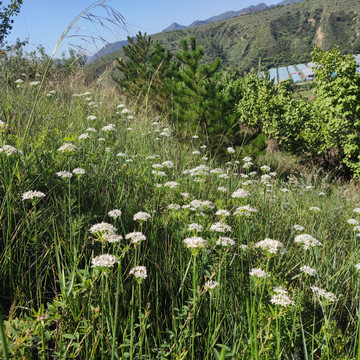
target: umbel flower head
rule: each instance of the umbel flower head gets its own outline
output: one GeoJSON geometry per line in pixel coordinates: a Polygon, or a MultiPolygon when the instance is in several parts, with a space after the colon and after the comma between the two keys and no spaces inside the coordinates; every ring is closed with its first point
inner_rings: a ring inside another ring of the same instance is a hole
{"type": "Polygon", "coordinates": [[[277,287],[273,289],[275,293],[272,297],[270,301],[271,303],[275,305],[279,305],[283,307],[286,307],[290,305],[294,305],[295,303],[287,294],[287,290],[282,287],[277,287]]]}
{"type": "Polygon", "coordinates": [[[141,282],[143,280],[147,278],[147,270],[145,266],[137,266],[133,268],[132,268],[129,273],[130,275],[134,275],[137,281],[141,282]]]}
{"type": "Polygon", "coordinates": [[[184,245],[191,250],[192,254],[195,256],[197,256],[200,250],[201,249],[207,246],[207,243],[202,237],[194,236],[193,237],[187,238],[183,240],[184,245]]]}
{"type": "Polygon", "coordinates": [[[145,241],[146,240],[146,236],[140,232],[133,232],[125,235],[125,239],[128,240],[130,240],[131,243],[135,245],[139,244],[141,241],[145,241]]]}
{"type": "Polygon", "coordinates": [[[22,195],[22,199],[25,200],[29,199],[30,200],[39,199],[45,197],[45,194],[43,192],[39,191],[37,191],[29,190],[22,195]]]}
{"type": "Polygon", "coordinates": [[[321,242],[320,242],[315,238],[308,234],[302,234],[295,236],[295,237],[294,241],[297,243],[303,244],[303,246],[304,250],[308,250],[311,247],[315,247],[316,245],[321,246],[322,246],[321,242]]]}
{"type": "Polygon", "coordinates": [[[204,286],[205,288],[205,290],[212,292],[218,285],[219,287],[219,283],[211,280],[210,280],[206,282],[204,286]]]}
{"type": "Polygon", "coordinates": [[[134,221],[146,221],[151,218],[151,215],[148,213],[140,211],[141,212],[136,213],[133,218],[134,221]]]}
{"type": "Polygon", "coordinates": [[[95,235],[100,238],[102,238],[105,236],[114,235],[117,230],[113,225],[105,222],[101,222],[94,225],[89,229],[89,232],[95,235]]]}
{"type": "Polygon", "coordinates": [[[114,256],[109,254],[105,254],[97,256],[96,257],[92,259],[91,264],[92,262],[92,266],[90,267],[104,267],[108,268],[113,266],[114,264],[118,263],[118,259],[114,256]]]}
{"type": "Polygon", "coordinates": [[[267,238],[257,243],[256,242],[255,247],[256,247],[266,251],[271,254],[277,254],[280,249],[281,251],[284,247],[283,243],[279,242],[281,241],[270,239],[271,238],[267,238]]]}
{"type": "Polygon", "coordinates": [[[78,149],[74,144],[70,143],[64,143],[59,149],[58,147],[58,151],[64,153],[72,153],[77,151],[78,149]]]}

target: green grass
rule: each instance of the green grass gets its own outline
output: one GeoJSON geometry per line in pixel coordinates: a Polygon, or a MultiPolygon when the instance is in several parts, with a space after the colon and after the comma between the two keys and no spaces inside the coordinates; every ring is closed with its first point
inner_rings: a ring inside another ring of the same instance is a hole
{"type": "Polygon", "coordinates": [[[7,156],[3,150],[0,154],[0,211],[1,223],[0,258],[0,303],[4,322],[0,324],[2,357],[19,359],[267,359],[359,359],[359,274],[354,265],[359,262],[359,239],[347,219],[360,216],[352,211],[360,203],[356,185],[330,181],[315,169],[301,169],[296,159],[281,154],[258,157],[250,169],[245,169],[241,147],[221,161],[212,157],[190,133],[180,141],[175,132],[164,130],[168,124],[139,108],[132,108],[134,120],[121,113],[117,106],[123,101],[113,89],[59,83],[53,96],[45,95],[53,88],[45,82],[44,88],[31,87],[26,82],[23,88],[16,88],[13,81],[7,82],[1,80],[0,95],[4,102],[2,119],[7,125],[1,133],[1,142],[21,150],[23,154],[7,156]],[[89,232],[93,225],[102,222],[113,224],[124,239],[119,243],[108,243],[102,234],[89,232]],[[304,231],[323,243],[307,250],[293,241],[296,235],[295,224],[304,226],[304,231]],[[284,286],[293,304],[285,307],[273,304],[274,287],[284,286]],[[282,242],[282,251],[272,254],[255,245],[268,237],[282,242]],[[92,267],[92,259],[103,254],[115,255],[118,262],[108,268],[92,267]],[[201,235],[208,245],[192,251],[184,246],[183,239],[201,235]],[[309,286],[317,286],[335,295],[337,299],[332,302],[314,295],[309,286]],[[57,177],[56,172],[84,168],[86,174],[68,179],[57,177]],[[147,278],[138,282],[129,271],[136,266],[146,266],[147,278]],[[147,239],[135,246],[124,236],[135,231],[143,233],[147,239]],[[248,216],[234,215],[235,209],[248,204],[258,211],[248,216]],[[21,199],[28,190],[42,191],[46,196],[33,201],[21,199]],[[232,228],[220,234],[210,230],[211,226],[221,220],[232,228]],[[221,235],[231,237],[235,242],[235,246],[223,247],[215,244],[221,235]],[[253,268],[264,270],[269,276],[257,279],[248,275],[253,268]],[[57,150],[65,143],[73,143],[79,150],[66,153],[57,150]],[[147,212],[152,218],[142,222],[132,220],[139,211],[147,212]],[[246,198],[232,198],[232,194],[241,187],[251,194],[246,198]],[[309,276],[299,271],[304,264],[315,268],[315,276],[309,276]],[[107,215],[111,209],[121,209],[122,215],[115,220],[107,215]],[[160,169],[166,176],[154,175],[155,165],[173,161],[160,169]],[[203,225],[202,232],[189,231],[187,226],[192,223],[203,225]],[[276,173],[265,177],[260,167],[266,164],[276,173]],[[208,291],[204,284],[210,280],[220,283],[213,291],[208,291]],[[214,214],[220,209],[226,209],[232,214],[225,218],[214,214]],[[108,124],[115,124],[116,131],[100,130],[108,124]],[[172,180],[180,184],[172,189],[164,184],[172,180]],[[79,136],[87,132],[90,138],[81,140],[79,136]],[[169,204],[178,204],[181,209],[170,209],[169,204]],[[90,90],[91,95],[73,96],[90,90]],[[320,208],[319,212],[310,211],[311,206],[320,208]],[[193,200],[210,201],[199,205],[193,200]],[[32,121],[29,126],[29,117],[33,108],[32,121]],[[87,131],[92,126],[97,132],[87,131]]]}

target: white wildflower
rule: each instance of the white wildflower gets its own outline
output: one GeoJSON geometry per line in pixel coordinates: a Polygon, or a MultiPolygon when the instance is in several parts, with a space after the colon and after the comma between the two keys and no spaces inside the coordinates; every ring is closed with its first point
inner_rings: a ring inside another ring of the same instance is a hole
{"type": "Polygon", "coordinates": [[[194,237],[187,238],[183,240],[183,242],[187,248],[198,248],[198,249],[206,247],[207,244],[205,240],[201,237],[193,236],[194,237]]]}
{"type": "Polygon", "coordinates": [[[132,232],[127,234],[126,233],[125,239],[130,240],[131,243],[136,245],[137,244],[141,242],[146,240],[146,236],[140,232],[132,232]]]}
{"type": "Polygon", "coordinates": [[[24,200],[31,199],[29,200],[35,199],[39,199],[45,197],[45,194],[43,192],[39,191],[37,191],[29,190],[22,195],[22,199],[24,200]]]}
{"type": "Polygon", "coordinates": [[[85,133],[78,136],[79,141],[80,140],[89,139],[90,137],[91,136],[87,133],[85,133]]]}
{"type": "Polygon", "coordinates": [[[294,305],[296,303],[287,295],[287,291],[284,288],[280,287],[276,288],[274,288],[275,295],[273,295],[270,301],[272,304],[281,306],[286,307],[290,305],[294,305]]]}
{"type": "Polygon", "coordinates": [[[61,152],[65,153],[63,152],[71,153],[77,151],[78,149],[74,144],[70,143],[64,143],[57,151],[61,152]]]}
{"type": "Polygon", "coordinates": [[[310,267],[310,266],[305,265],[301,267],[300,266],[300,271],[311,276],[314,276],[316,272],[316,270],[315,269],[310,267]]]}
{"type": "Polygon", "coordinates": [[[70,178],[74,175],[72,173],[64,170],[65,171],[62,171],[56,172],[56,175],[61,178],[70,178]]]}
{"type": "Polygon", "coordinates": [[[109,124],[103,127],[102,128],[101,130],[106,132],[115,131],[116,131],[115,126],[115,124],[109,124]]]}
{"type": "Polygon", "coordinates": [[[264,172],[270,172],[271,168],[269,166],[265,165],[261,166],[260,169],[264,172]]]}
{"type": "Polygon", "coordinates": [[[105,254],[97,256],[96,257],[92,259],[91,264],[92,262],[92,267],[111,267],[115,265],[115,264],[119,262],[118,260],[115,256],[108,254],[105,254]]]}
{"type": "Polygon", "coordinates": [[[243,216],[249,217],[253,214],[258,212],[258,210],[249,206],[250,205],[246,205],[239,207],[235,210],[234,215],[241,215],[239,216],[245,215],[243,216]]]}
{"type": "Polygon", "coordinates": [[[85,174],[86,171],[84,169],[80,168],[76,168],[72,170],[72,173],[76,175],[81,175],[85,174]]]}
{"type": "Polygon", "coordinates": [[[111,210],[108,212],[108,216],[115,219],[121,216],[122,215],[122,211],[118,209],[112,209],[114,210],[111,210]]]}
{"type": "Polygon", "coordinates": [[[349,225],[353,225],[355,226],[359,225],[359,221],[358,221],[355,219],[348,219],[347,222],[349,225]]]}
{"type": "Polygon", "coordinates": [[[142,280],[146,279],[148,275],[147,274],[147,270],[145,266],[137,266],[133,268],[132,268],[129,273],[130,275],[134,275],[136,279],[141,280],[142,280]]]}
{"type": "Polygon", "coordinates": [[[232,147],[228,147],[227,150],[227,152],[233,154],[231,153],[235,153],[235,149],[232,147]]]}
{"type": "Polygon", "coordinates": [[[168,187],[172,189],[176,188],[180,184],[174,181],[171,181],[167,182],[163,185],[166,187],[168,187]]]}
{"type": "Polygon", "coordinates": [[[304,231],[304,227],[298,224],[297,224],[293,226],[294,230],[299,231],[304,231]]]}
{"type": "Polygon", "coordinates": [[[115,233],[117,230],[118,229],[111,224],[105,222],[101,222],[94,225],[89,229],[89,232],[93,234],[102,236],[103,235],[110,235],[115,234],[115,233]]]}
{"type": "Polygon", "coordinates": [[[257,243],[256,242],[255,247],[260,248],[265,251],[269,252],[271,254],[277,254],[279,250],[283,250],[284,245],[280,241],[271,239],[269,238],[267,238],[257,243]]]}
{"type": "Polygon", "coordinates": [[[234,240],[228,237],[221,237],[216,241],[216,245],[226,247],[234,246],[237,243],[234,240]]]}
{"type": "Polygon", "coordinates": [[[150,214],[146,212],[140,211],[141,212],[136,213],[133,218],[134,221],[146,221],[151,218],[151,215],[150,214]]]}
{"type": "Polygon", "coordinates": [[[93,115],[89,115],[87,118],[87,120],[92,120],[90,121],[95,120],[97,119],[97,117],[93,115]]]}
{"type": "Polygon", "coordinates": [[[221,192],[227,192],[227,189],[224,187],[218,187],[217,190],[221,192]]]}
{"type": "Polygon", "coordinates": [[[308,234],[301,234],[296,236],[295,237],[294,242],[298,243],[303,244],[303,246],[304,250],[308,250],[311,247],[315,247],[316,245],[321,246],[322,246],[322,243],[320,242],[315,238],[308,234]]]}
{"type": "Polygon", "coordinates": [[[221,221],[216,223],[215,223],[211,225],[210,230],[211,231],[224,233],[232,230],[231,226],[230,226],[226,224],[221,221]]]}
{"type": "Polygon", "coordinates": [[[190,223],[192,224],[189,224],[187,229],[188,231],[192,231],[201,232],[203,230],[203,226],[199,224],[195,223],[190,223]]]}
{"type": "Polygon", "coordinates": [[[314,206],[313,206],[309,208],[310,211],[319,212],[322,210],[318,207],[314,206]]]}
{"type": "Polygon", "coordinates": [[[204,288],[208,291],[213,291],[218,285],[219,287],[219,283],[211,280],[210,280],[205,283],[204,288]]]}
{"type": "Polygon", "coordinates": [[[224,209],[220,209],[216,211],[215,215],[219,216],[224,217],[230,216],[230,212],[228,210],[224,209]]]}
{"type": "Polygon", "coordinates": [[[250,192],[244,189],[240,188],[241,189],[237,189],[232,195],[231,194],[232,198],[246,198],[250,196],[250,192]]]}
{"type": "Polygon", "coordinates": [[[337,299],[336,295],[330,292],[328,292],[325,290],[315,286],[312,286],[310,287],[312,291],[318,298],[322,298],[322,297],[326,299],[327,301],[331,302],[335,302],[337,299]]]}
{"type": "Polygon", "coordinates": [[[249,271],[250,276],[256,277],[259,278],[263,278],[271,276],[265,272],[265,271],[260,268],[252,268],[250,272],[249,271]]]}

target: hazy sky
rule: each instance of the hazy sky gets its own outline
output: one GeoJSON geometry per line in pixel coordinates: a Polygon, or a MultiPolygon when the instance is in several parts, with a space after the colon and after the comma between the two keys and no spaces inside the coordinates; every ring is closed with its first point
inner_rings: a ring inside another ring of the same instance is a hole
{"type": "MultiPolygon", "coordinates": [[[[268,5],[277,4],[282,0],[180,0],[106,0],[103,4],[118,11],[125,19],[127,23],[127,30],[105,20],[108,16],[105,9],[97,6],[91,10],[92,15],[102,16],[105,23],[110,29],[106,31],[101,25],[96,25],[88,20],[80,19],[67,38],[63,42],[60,51],[67,49],[72,44],[76,44],[92,52],[96,51],[92,39],[101,37],[108,42],[112,42],[126,39],[128,35],[134,35],[139,31],[146,32],[152,34],[159,32],[174,22],[184,25],[188,25],[195,20],[201,20],[232,10],[239,10],[249,6],[264,2],[268,5]]],[[[99,2],[88,0],[24,0],[20,14],[14,18],[13,30],[7,39],[10,44],[15,42],[16,38],[24,39],[29,38],[28,50],[32,50],[35,45],[43,44],[48,54],[52,52],[61,35],[72,21],[76,17],[88,7],[99,2]]],[[[97,48],[100,49],[103,45],[103,40],[97,40],[97,48]]],[[[11,0],[5,0],[2,5],[7,5],[11,0]]]]}

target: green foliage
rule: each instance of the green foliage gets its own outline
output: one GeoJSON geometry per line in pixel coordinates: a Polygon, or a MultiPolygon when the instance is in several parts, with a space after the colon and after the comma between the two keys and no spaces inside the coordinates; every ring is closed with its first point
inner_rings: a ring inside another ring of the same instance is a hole
{"type": "Polygon", "coordinates": [[[317,48],[313,51],[313,59],[320,65],[316,68],[315,75],[315,90],[316,98],[313,103],[316,109],[319,129],[318,136],[322,138],[322,143],[319,147],[319,151],[326,152],[335,149],[339,157],[354,174],[356,176],[360,176],[360,76],[356,71],[357,66],[354,59],[349,55],[341,55],[338,47],[328,52],[323,52],[317,48]]]}
{"type": "Polygon", "coordinates": [[[172,69],[170,62],[172,55],[161,46],[159,42],[154,43],[151,38],[139,32],[135,39],[128,37],[129,45],[124,47],[124,52],[127,59],[118,58],[116,70],[113,74],[113,78],[119,85],[121,89],[141,103],[145,100],[147,102],[150,97],[155,107],[160,108],[166,103],[166,95],[164,91],[164,82],[166,77],[171,73],[172,69]]]}
{"type": "Polygon", "coordinates": [[[12,17],[16,16],[20,11],[21,6],[23,2],[23,0],[11,0],[10,4],[6,6],[2,6],[3,1],[0,1],[0,46],[1,48],[4,44],[6,36],[9,35],[10,32],[12,28],[12,25],[14,21],[12,17]]]}
{"type": "Polygon", "coordinates": [[[204,54],[202,47],[197,47],[195,37],[191,37],[189,45],[186,39],[182,39],[182,51],[176,54],[176,57],[180,63],[179,71],[175,74],[170,91],[177,106],[174,116],[184,124],[189,125],[193,128],[199,128],[205,135],[208,142],[210,142],[212,136],[216,136],[219,132],[231,130],[231,120],[221,93],[224,87],[222,80],[222,73],[220,70],[220,58],[209,64],[200,64],[204,54]]]}

